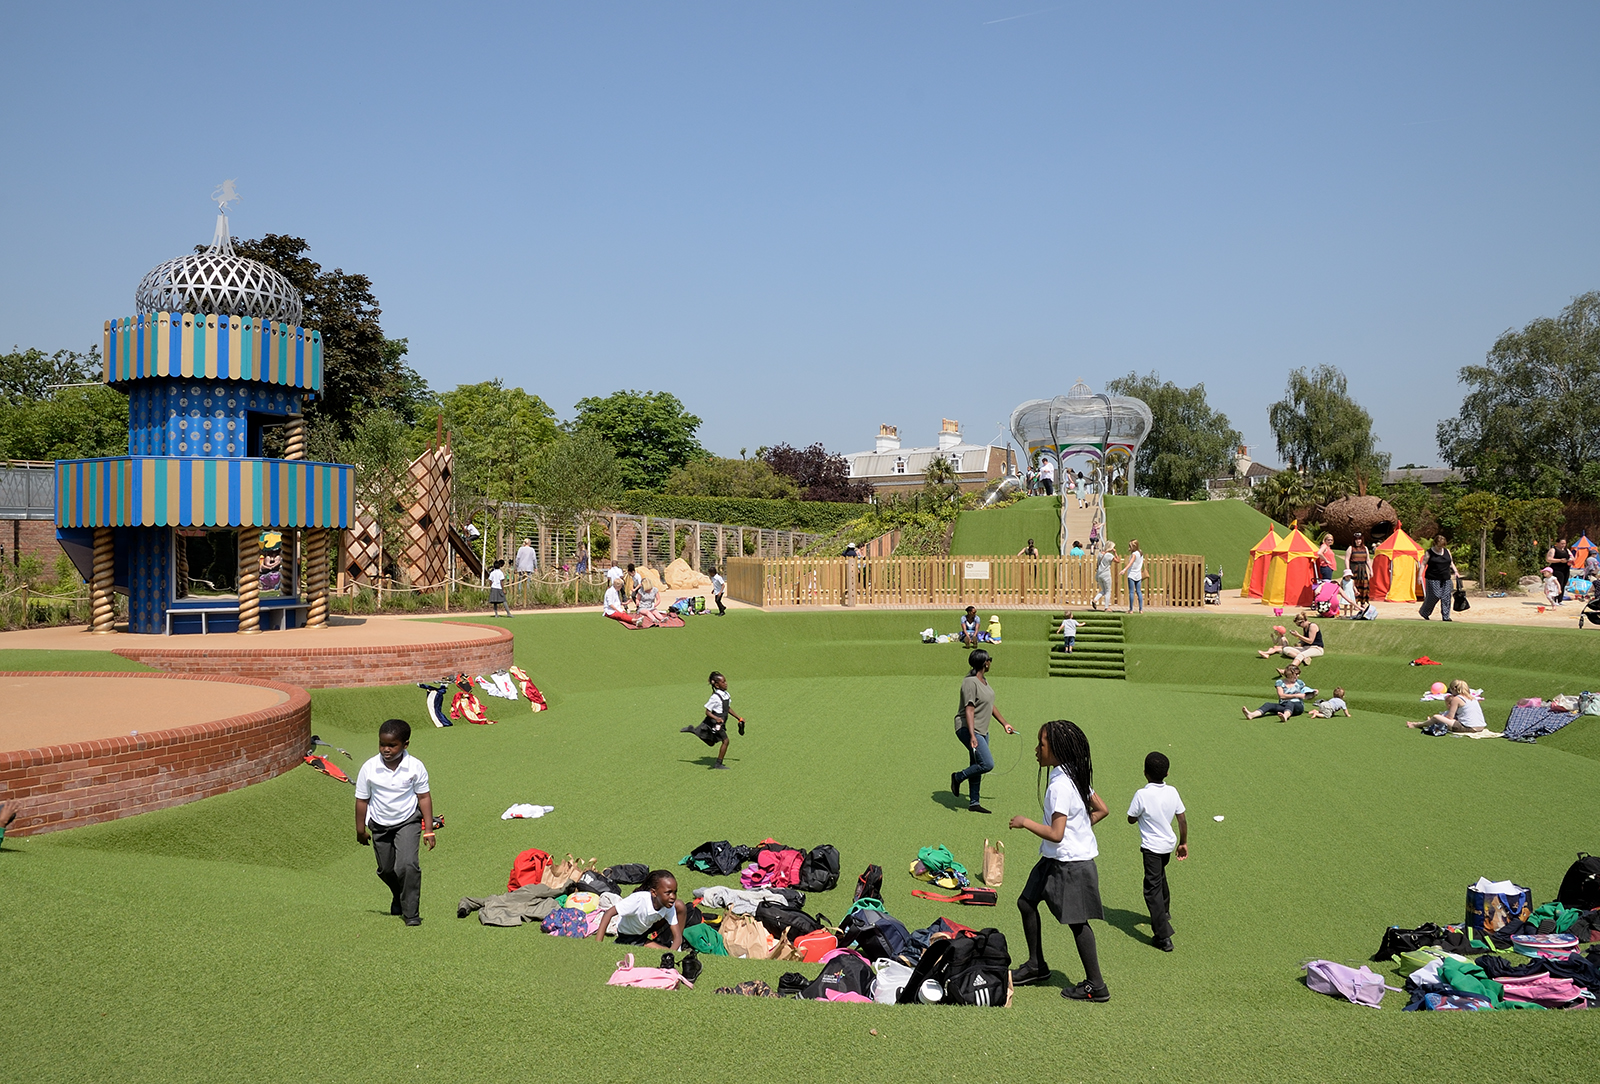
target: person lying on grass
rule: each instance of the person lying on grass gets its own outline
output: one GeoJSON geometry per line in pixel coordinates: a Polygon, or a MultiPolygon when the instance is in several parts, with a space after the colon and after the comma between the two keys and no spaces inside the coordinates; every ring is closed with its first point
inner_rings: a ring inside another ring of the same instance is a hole
{"type": "Polygon", "coordinates": [[[1258,657],[1265,659],[1277,654],[1282,654],[1288,644],[1286,628],[1280,625],[1273,625],[1272,630],[1274,637],[1272,646],[1268,649],[1257,651],[1258,657]]]}
{"type": "Polygon", "coordinates": [[[1408,721],[1407,728],[1420,729],[1436,724],[1443,726],[1449,733],[1475,733],[1485,729],[1486,724],[1480,703],[1472,697],[1467,681],[1456,678],[1447,688],[1446,706],[1444,710],[1421,721],[1408,721]]]}
{"type": "Polygon", "coordinates": [[[1242,708],[1246,720],[1253,720],[1268,714],[1275,714],[1283,721],[1304,713],[1306,696],[1315,695],[1316,690],[1307,687],[1300,677],[1299,666],[1289,664],[1275,683],[1278,696],[1277,702],[1264,702],[1258,710],[1253,711],[1247,707],[1242,708]]]}
{"type": "Polygon", "coordinates": [[[1331,718],[1342,712],[1347,717],[1351,717],[1351,713],[1344,699],[1345,693],[1343,687],[1334,687],[1332,698],[1316,702],[1308,712],[1308,717],[1322,719],[1331,718]]]}
{"type": "Polygon", "coordinates": [[[665,943],[670,932],[670,951],[678,951],[682,945],[682,933],[687,917],[687,906],[677,899],[678,884],[673,874],[666,870],[658,869],[649,873],[641,887],[622,899],[619,904],[603,912],[595,936],[602,945],[612,922],[616,920],[615,942],[621,945],[641,945],[652,942],[665,943]]]}

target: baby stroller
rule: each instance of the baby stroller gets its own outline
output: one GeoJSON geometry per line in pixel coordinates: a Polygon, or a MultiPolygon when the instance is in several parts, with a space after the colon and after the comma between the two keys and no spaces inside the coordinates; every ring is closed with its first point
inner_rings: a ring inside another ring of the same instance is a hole
{"type": "Polygon", "coordinates": [[[1222,589],[1222,571],[1219,565],[1218,573],[1213,574],[1207,573],[1203,579],[1204,603],[1220,605],[1220,593],[1222,589]]]}
{"type": "Polygon", "coordinates": [[[1339,585],[1331,580],[1321,580],[1318,584],[1313,596],[1313,602],[1316,614],[1322,617],[1337,616],[1339,608],[1339,585]]]}
{"type": "Polygon", "coordinates": [[[1578,628],[1582,629],[1586,619],[1591,624],[1600,627],[1600,594],[1589,600],[1580,612],[1578,622],[1578,628]]]}

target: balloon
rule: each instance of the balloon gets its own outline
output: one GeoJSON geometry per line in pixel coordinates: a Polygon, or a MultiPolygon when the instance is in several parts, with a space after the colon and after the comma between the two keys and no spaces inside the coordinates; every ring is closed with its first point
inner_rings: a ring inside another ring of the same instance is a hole
{"type": "Polygon", "coordinates": [[[1435,681],[1429,690],[1436,695],[1445,694],[1447,687],[1442,681],[1435,681]]]}

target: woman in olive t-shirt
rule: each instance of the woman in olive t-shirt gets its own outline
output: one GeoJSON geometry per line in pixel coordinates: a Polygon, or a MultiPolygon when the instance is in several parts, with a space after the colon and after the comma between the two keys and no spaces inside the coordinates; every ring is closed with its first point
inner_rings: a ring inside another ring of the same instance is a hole
{"type": "Polygon", "coordinates": [[[969,654],[970,673],[962,682],[957,712],[955,718],[956,736],[969,750],[970,763],[966,769],[951,774],[951,792],[959,798],[962,781],[969,782],[969,812],[990,813],[980,802],[981,777],[994,769],[994,762],[987,743],[991,716],[1009,735],[1016,732],[994,708],[995,694],[986,677],[992,661],[988,651],[977,649],[969,654]]]}

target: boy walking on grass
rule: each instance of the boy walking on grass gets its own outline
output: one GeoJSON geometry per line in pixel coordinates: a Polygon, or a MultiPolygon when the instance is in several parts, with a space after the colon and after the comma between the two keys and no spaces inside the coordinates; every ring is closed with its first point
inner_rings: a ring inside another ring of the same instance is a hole
{"type": "Polygon", "coordinates": [[[377,874],[392,892],[390,915],[401,916],[406,926],[420,926],[420,842],[425,842],[430,851],[435,845],[434,820],[428,774],[421,761],[407,753],[411,727],[403,720],[391,719],[383,723],[379,732],[379,754],[363,764],[355,783],[356,840],[362,846],[372,845],[377,859],[377,874]]]}
{"type": "Polygon", "coordinates": [[[1139,825],[1144,872],[1143,893],[1150,916],[1155,946],[1163,951],[1173,951],[1170,911],[1170,891],[1166,876],[1166,867],[1175,850],[1179,860],[1185,860],[1188,854],[1185,808],[1177,791],[1165,782],[1170,766],[1169,759],[1161,752],[1152,752],[1145,758],[1144,773],[1148,783],[1135,794],[1128,810],[1128,822],[1139,825]],[[1178,834],[1174,835],[1171,825],[1176,817],[1178,834]]]}

